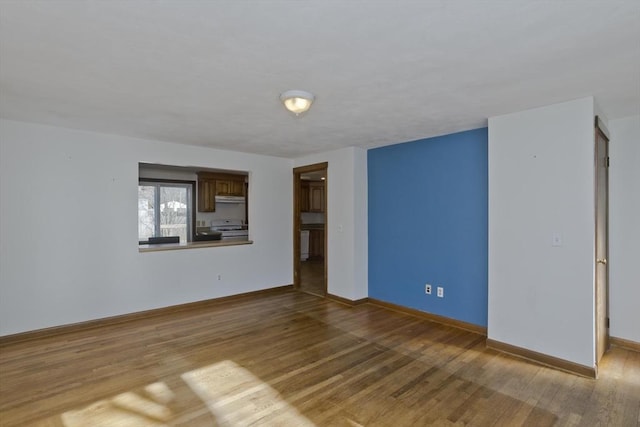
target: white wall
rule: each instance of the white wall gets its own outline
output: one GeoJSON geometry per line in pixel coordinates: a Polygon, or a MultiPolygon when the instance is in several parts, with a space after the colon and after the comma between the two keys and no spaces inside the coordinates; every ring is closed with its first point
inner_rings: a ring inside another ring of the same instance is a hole
{"type": "Polygon", "coordinates": [[[357,300],[368,296],[368,246],[366,150],[351,147],[299,158],[295,160],[295,167],[324,162],[328,162],[327,193],[327,240],[328,293],[352,300],[357,300]]]}
{"type": "Polygon", "coordinates": [[[594,138],[593,123],[595,102],[589,97],[568,102],[496,117],[489,118],[489,284],[488,337],[492,339],[591,367],[595,365],[594,348],[594,201],[593,176],[594,138]],[[562,246],[552,247],[553,234],[561,236],[562,246]]]}
{"type": "Polygon", "coordinates": [[[4,335],[279,286],[292,283],[292,160],[145,140],[2,120],[0,126],[0,335],[4,335]],[[139,162],[250,171],[249,195],[252,245],[147,253],[139,253],[137,242],[137,186],[139,162]],[[223,280],[215,280],[220,273],[223,280]]]}
{"type": "Polygon", "coordinates": [[[354,167],[353,172],[354,186],[353,191],[354,227],[353,231],[354,247],[354,280],[353,299],[355,300],[368,297],[368,180],[367,157],[367,151],[355,148],[353,152],[354,167]]]}
{"type": "Polygon", "coordinates": [[[640,311],[637,306],[640,301],[640,115],[631,117],[609,121],[608,127],[611,134],[610,153],[611,164],[609,174],[610,199],[609,203],[610,221],[609,259],[610,273],[610,334],[615,337],[640,342],[640,311]]]}

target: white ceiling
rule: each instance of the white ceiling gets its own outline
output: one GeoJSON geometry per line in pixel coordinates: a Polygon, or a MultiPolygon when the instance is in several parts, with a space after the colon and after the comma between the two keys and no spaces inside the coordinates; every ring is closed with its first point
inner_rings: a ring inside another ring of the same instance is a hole
{"type": "Polygon", "coordinates": [[[518,0],[332,1],[134,0],[124,1],[0,0],[0,115],[5,118],[138,137],[289,157],[348,146],[374,147],[485,126],[487,117],[592,95],[609,119],[640,113],[640,1],[593,0],[549,1],[518,0]],[[304,89],[316,94],[316,101],[307,115],[297,118],[286,112],[278,100],[281,92],[290,89],[304,89]]]}

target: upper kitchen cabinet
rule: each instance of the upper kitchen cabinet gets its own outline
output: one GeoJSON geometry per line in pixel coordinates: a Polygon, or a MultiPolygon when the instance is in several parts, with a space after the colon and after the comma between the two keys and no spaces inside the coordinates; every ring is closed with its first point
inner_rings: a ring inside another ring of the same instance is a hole
{"type": "Polygon", "coordinates": [[[324,212],[325,198],[325,185],[324,181],[301,181],[300,202],[300,206],[301,212],[324,212]]]}
{"type": "Polygon", "coordinates": [[[324,212],[325,200],[325,183],[322,181],[315,182],[314,180],[309,183],[309,212],[324,212]]]}
{"type": "Polygon", "coordinates": [[[300,211],[303,212],[309,212],[309,182],[307,181],[301,181],[300,186],[300,211]]]}
{"type": "Polygon", "coordinates": [[[198,173],[198,186],[197,191],[198,199],[197,208],[198,212],[215,212],[216,179],[207,173],[198,173]]]}
{"type": "Polygon", "coordinates": [[[229,196],[245,196],[245,181],[243,176],[238,176],[238,178],[228,179],[216,179],[216,195],[229,196]]]}
{"type": "Polygon", "coordinates": [[[215,196],[236,196],[245,197],[246,193],[246,175],[225,173],[203,172],[198,172],[198,212],[215,212],[215,196]]]}

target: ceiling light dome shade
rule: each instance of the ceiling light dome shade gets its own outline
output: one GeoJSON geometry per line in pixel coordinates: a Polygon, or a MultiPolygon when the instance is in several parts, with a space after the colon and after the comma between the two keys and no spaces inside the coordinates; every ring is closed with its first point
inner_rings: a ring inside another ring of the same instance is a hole
{"type": "Polygon", "coordinates": [[[307,111],[310,107],[315,98],[315,96],[309,92],[300,90],[290,90],[281,94],[280,98],[284,105],[286,109],[290,111],[296,115],[299,115],[307,111]]]}

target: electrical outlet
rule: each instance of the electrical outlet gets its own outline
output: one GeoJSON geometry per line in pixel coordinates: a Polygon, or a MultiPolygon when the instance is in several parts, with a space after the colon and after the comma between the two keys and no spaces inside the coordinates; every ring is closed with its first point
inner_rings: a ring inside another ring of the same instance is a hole
{"type": "Polygon", "coordinates": [[[425,294],[430,295],[432,291],[432,288],[430,284],[426,284],[425,287],[425,294]]]}
{"type": "Polygon", "coordinates": [[[445,297],[444,296],[444,288],[442,286],[438,286],[437,289],[437,296],[441,298],[445,297]]]}
{"type": "Polygon", "coordinates": [[[220,281],[221,280],[221,276],[219,273],[217,276],[217,280],[220,281]]]}

